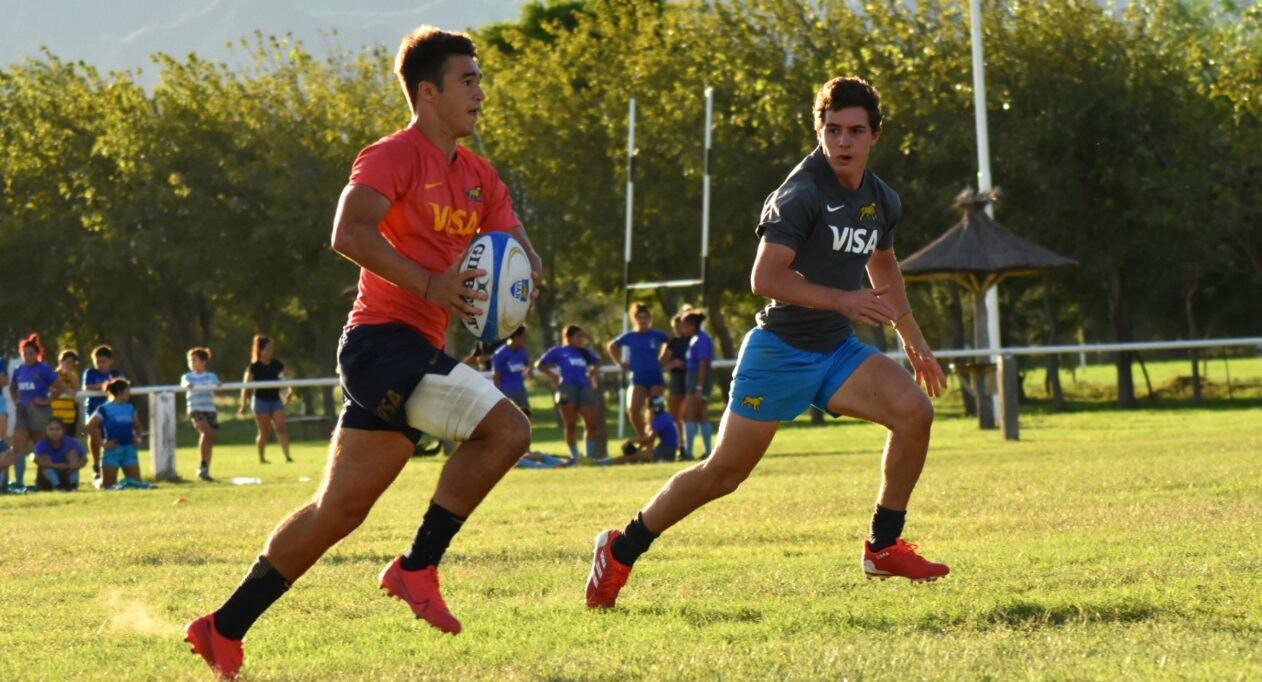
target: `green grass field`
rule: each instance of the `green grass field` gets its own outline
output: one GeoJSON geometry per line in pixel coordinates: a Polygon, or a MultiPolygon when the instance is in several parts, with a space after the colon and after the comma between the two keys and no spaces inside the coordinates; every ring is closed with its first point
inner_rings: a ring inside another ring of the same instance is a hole
{"type": "MultiPolygon", "coordinates": [[[[1262,401],[1236,400],[1123,413],[1095,408],[1056,415],[1027,410],[1020,443],[1007,443],[943,406],[928,465],[910,515],[906,536],[929,556],[952,564],[952,576],[930,585],[865,581],[857,561],[877,482],[882,431],[848,419],[813,428],[800,421],[784,428],[764,463],[737,494],[708,506],[664,536],[639,564],[615,611],[589,614],[581,601],[593,536],[605,527],[620,526],[680,465],[512,472],[468,523],[443,564],[445,594],[466,631],[455,639],[427,628],[376,588],[376,573],[409,543],[442,464],[441,458],[414,459],[362,528],[334,550],[254,627],[248,638],[245,677],[252,680],[465,679],[1246,679],[1262,677],[1262,464],[1262,401]]],[[[298,444],[296,464],[258,465],[250,445],[224,446],[216,454],[216,475],[262,477],[262,486],[186,483],[143,492],[53,494],[0,497],[0,680],[208,679],[208,671],[181,640],[184,623],[219,604],[237,582],[275,523],[314,493],[325,457],[324,443],[298,444]]],[[[181,471],[192,473],[194,450],[181,448],[181,471]]],[[[560,452],[559,442],[545,439],[540,448],[560,452]]]]}

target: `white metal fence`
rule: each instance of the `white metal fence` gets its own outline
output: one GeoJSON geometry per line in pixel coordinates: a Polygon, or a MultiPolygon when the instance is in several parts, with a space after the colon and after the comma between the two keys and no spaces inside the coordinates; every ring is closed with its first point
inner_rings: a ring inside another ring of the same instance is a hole
{"type": "MultiPolygon", "coordinates": [[[[1090,353],[1094,354],[1133,351],[1166,351],[1234,347],[1255,347],[1262,356],[1262,336],[1236,338],[1143,342],[1011,347],[995,349],[958,349],[935,351],[935,356],[943,360],[989,356],[995,351],[1002,358],[1010,359],[1019,356],[1090,353]]],[[[188,392],[182,385],[157,385],[131,388],[134,395],[151,395],[149,407],[150,446],[155,476],[162,480],[176,477],[176,428],[178,421],[176,394],[188,392]]],[[[336,386],[340,383],[337,376],[265,382],[226,382],[212,389],[198,390],[229,391],[264,388],[315,388],[336,386]]],[[[715,368],[733,368],[737,362],[733,359],[722,359],[712,363],[715,368]]],[[[601,368],[603,374],[616,374],[622,371],[617,365],[606,365],[601,368]]],[[[905,354],[900,351],[892,351],[885,354],[894,359],[905,359],[905,354]]],[[[78,391],[75,398],[102,394],[98,392],[78,391]]],[[[5,390],[0,400],[10,400],[9,390],[5,390]]],[[[13,421],[10,417],[10,429],[13,421]]]]}

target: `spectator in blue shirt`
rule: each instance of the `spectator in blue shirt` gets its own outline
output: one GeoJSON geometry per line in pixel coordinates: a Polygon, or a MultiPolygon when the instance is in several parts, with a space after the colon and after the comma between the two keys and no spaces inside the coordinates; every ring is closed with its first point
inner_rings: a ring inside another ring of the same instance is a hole
{"type": "Polygon", "coordinates": [[[579,326],[571,324],[563,329],[564,343],[550,349],[536,361],[535,367],[550,379],[554,393],[554,398],[562,417],[567,445],[570,451],[572,462],[577,462],[579,457],[577,446],[577,420],[580,415],[584,421],[586,452],[589,460],[597,454],[596,440],[603,432],[598,423],[597,401],[598,397],[592,385],[598,380],[599,358],[586,345],[586,335],[579,326]]]}
{"type": "Polygon", "coordinates": [[[60,417],[54,417],[49,421],[45,436],[36,443],[34,449],[35,461],[38,467],[37,484],[40,489],[70,491],[77,490],[79,485],[79,472],[87,461],[85,449],[79,441],[67,434],[68,426],[60,417]]]}
{"type": "Polygon", "coordinates": [[[136,443],[141,427],[139,415],[130,401],[130,384],[125,378],[112,379],[106,386],[107,400],[88,421],[89,445],[93,451],[105,450],[101,457],[101,488],[106,489],[147,488],[153,487],[140,479],[139,459],[136,443]],[[124,476],[121,482],[116,479],[120,468],[124,476]]]}
{"type": "Polygon", "coordinates": [[[685,459],[694,459],[693,447],[696,435],[701,434],[705,450],[703,457],[708,457],[711,451],[712,428],[708,414],[708,403],[713,387],[714,380],[712,366],[714,352],[712,338],[700,327],[706,318],[703,312],[693,311],[684,317],[684,332],[691,337],[686,360],[687,369],[686,384],[687,397],[685,407],[685,459]]]}
{"type": "MultiPolygon", "coordinates": [[[[20,492],[25,490],[25,475],[26,461],[33,444],[43,436],[48,423],[52,416],[51,402],[66,389],[54,369],[43,362],[44,350],[37,333],[33,333],[19,344],[23,362],[13,369],[9,389],[16,406],[16,415],[13,448],[15,479],[11,485],[14,491],[20,492]]],[[[7,478],[7,467],[0,468],[0,487],[10,488],[7,478]]]]}
{"type": "Polygon", "coordinates": [[[208,370],[208,365],[212,356],[210,348],[196,347],[189,350],[187,354],[187,365],[190,371],[184,374],[181,379],[181,384],[186,390],[186,400],[188,413],[193,425],[199,434],[200,463],[198,473],[199,480],[213,482],[209,469],[219,426],[213,390],[222,383],[218,375],[208,370]]]}
{"type": "Polygon", "coordinates": [[[622,464],[656,462],[674,462],[679,444],[678,432],[674,416],[669,412],[665,399],[660,396],[654,396],[649,402],[653,417],[645,434],[641,437],[629,439],[623,446],[621,457],[611,459],[601,464],[622,464]]]}
{"type": "MultiPolygon", "coordinates": [[[[82,378],[82,388],[86,391],[100,391],[104,392],[106,383],[115,378],[125,378],[125,374],[120,370],[113,367],[113,355],[112,348],[108,345],[102,344],[93,349],[91,354],[93,366],[86,370],[82,378]]],[[[83,415],[86,422],[106,400],[106,395],[85,397],[83,415]]],[[[100,464],[94,452],[93,457],[93,469],[95,474],[100,475],[100,464]]]]}
{"type": "Polygon", "coordinates": [[[506,343],[496,350],[491,358],[492,380],[502,393],[521,409],[528,418],[533,416],[525,383],[532,370],[526,348],[527,328],[523,325],[510,336],[506,343]]]}
{"type": "Polygon", "coordinates": [[[623,334],[608,343],[606,349],[612,361],[631,373],[631,393],[627,409],[630,420],[637,434],[642,436],[645,432],[645,405],[650,397],[663,395],[666,386],[661,361],[661,350],[669,338],[664,332],[652,328],[652,314],[648,305],[638,301],[630,307],[629,314],[634,324],[634,329],[623,334]]]}

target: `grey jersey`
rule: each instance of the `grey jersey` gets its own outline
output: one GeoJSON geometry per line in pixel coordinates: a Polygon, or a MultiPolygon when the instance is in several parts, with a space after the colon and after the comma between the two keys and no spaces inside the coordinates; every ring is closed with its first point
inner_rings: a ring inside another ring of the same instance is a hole
{"type": "MultiPolygon", "coordinates": [[[[860,288],[866,265],[873,250],[892,248],[894,230],[901,213],[901,203],[896,193],[868,169],[860,188],[852,191],[838,181],[821,149],[817,147],[788,176],[781,186],[766,199],[756,234],[767,242],[786,246],[797,252],[791,267],[812,283],[853,292],[860,288]]],[[[853,333],[850,321],[840,313],[803,307],[774,300],[755,316],[758,326],[773,332],[793,346],[813,352],[830,352],[853,333]]]]}

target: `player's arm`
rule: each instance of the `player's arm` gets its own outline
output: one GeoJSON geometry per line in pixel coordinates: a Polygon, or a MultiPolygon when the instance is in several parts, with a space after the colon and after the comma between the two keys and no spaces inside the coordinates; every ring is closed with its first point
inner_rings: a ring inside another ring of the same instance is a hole
{"type": "MultiPolygon", "coordinates": [[[[242,388],[240,396],[240,403],[238,411],[238,416],[243,417],[247,416],[247,407],[252,393],[252,389],[246,388],[242,388]]],[[[253,380],[253,375],[249,366],[244,373],[242,381],[247,384],[253,380]]]]}
{"type": "Polygon", "coordinates": [[[625,371],[629,369],[628,365],[622,361],[620,347],[616,339],[607,343],[605,348],[606,348],[608,355],[613,363],[619,366],[625,371]]]}
{"type": "Polygon", "coordinates": [[[553,366],[544,363],[544,358],[542,357],[535,363],[534,367],[543,374],[548,377],[554,389],[557,387],[560,381],[560,376],[558,371],[554,371],[553,366]]]}
{"type": "Polygon", "coordinates": [[[0,388],[3,388],[9,384],[9,377],[7,373],[8,372],[0,371],[0,388]]]}
{"type": "Polygon", "coordinates": [[[101,449],[103,439],[101,427],[102,422],[102,418],[98,412],[92,416],[86,424],[86,428],[89,438],[89,445],[94,461],[100,461],[101,449]]]}
{"type": "Polygon", "coordinates": [[[852,292],[812,283],[791,267],[797,252],[790,247],[763,239],[760,243],[751,276],[751,290],[757,295],[798,306],[838,312],[851,320],[872,326],[891,323],[895,315],[894,309],[880,297],[886,292],[880,287],[852,292]]]}
{"type": "Polygon", "coordinates": [[[881,296],[896,310],[891,322],[897,332],[916,374],[917,381],[923,384],[928,395],[935,398],[946,388],[947,382],[941,367],[934,356],[912,312],[905,285],[893,248],[875,250],[868,261],[867,271],[874,288],[886,292],[881,296]]]}
{"type": "MultiPolygon", "coordinates": [[[[477,316],[481,311],[476,307],[464,301],[465,296],[484,301],[487,297],[485,292],[469,290],[464,286],[465,282],[486,274],[484,270],[458,271],[459,259],[444,273],[431,273],[398,252],[379,231],[379,225],[389,211],[391,203],[387,197],[364,185],[349,184],[344,190],[339,199],[331,240],[332,248],[345,258],[399,287],[435,304],[448,308],[465,317],[477,316]]],[[[533,249],[527,247],[529,254],[533,254],[533,249]]],[[[532,264],[539,258],[533,255],[532,264]]]]}

